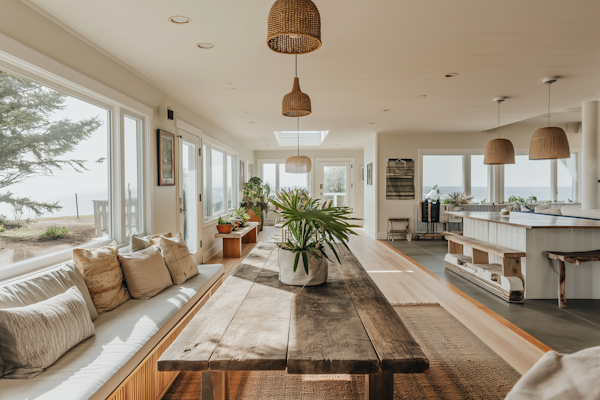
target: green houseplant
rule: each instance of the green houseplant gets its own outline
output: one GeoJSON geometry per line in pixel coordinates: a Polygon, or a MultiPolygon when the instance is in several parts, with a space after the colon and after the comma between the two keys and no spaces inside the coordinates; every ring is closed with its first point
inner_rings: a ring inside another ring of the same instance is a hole
{"type": "Polygon", "coordinates": [[[242,226],[246,226],[248,221],[250,220],[250,216],[246,213],[246,209],[244,207],[240,207],[235,209],[234,210],[230,215],[230,219],[237,222],[242,226]]]}
{"type": "Polygon", "coordinates": [[[260,178],[256,177],[252,177],[243,185],[243,197],[240,206],[244,208],[249,215],[251,210],[259,223],[260,221],[260,229],[262,232],[264,219],[263,216],[263,212],[267,211],[269,206],[268,197],[270,193],[270,187],[268,183],[264,184],[260,178]]]}
{"type": "Polygon", "coordinates": [[[233,226],[230,220],[228,219],[224,219],[223,217],[219,217],[217,223],[217,229],[219,233],[227,234],[232,232],[233,226]]]}
{"type": "Polygon", "coordinates": [[[355,219],[349,216],[352,211],[347,207],[331,207],[322,208],[317,199],[307,197],[301,191],[283,191],[277,193],[276,198],[271,200],[272,204],[277,207],[276,213],[284,219],[284,227],[289,228],[288,241],[280,243],[279,260],[280,274],[279,278],[283,283],[300,286],[310,286],[322,284],[327,280],[327,257],[326,250],[330,250],[338,261],[341,262],[338,253],[340,244],[348,248],[346,243],[351,235],[357,235],[352,229],[359,226],[350,224],[355,219]],[[298,270],[300,263],[303,267],[298,270]]]}

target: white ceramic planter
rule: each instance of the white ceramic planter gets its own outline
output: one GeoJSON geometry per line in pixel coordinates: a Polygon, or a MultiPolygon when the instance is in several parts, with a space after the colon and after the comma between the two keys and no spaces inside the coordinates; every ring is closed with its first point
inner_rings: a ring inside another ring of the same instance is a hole
{"type": "Polygon", "coordinates": [[[280,248],[278,256],[279,262],[279,279],[282,283],[295,286],[314,286],[322,284],[326,282],[328,275],[328,260],[323,256],[320,260],[308,252],[309,274],[307,274],[304,268],[303,260],[301,255],[296,272],[294,272],[294,264],[296,253],[280,248]]]}

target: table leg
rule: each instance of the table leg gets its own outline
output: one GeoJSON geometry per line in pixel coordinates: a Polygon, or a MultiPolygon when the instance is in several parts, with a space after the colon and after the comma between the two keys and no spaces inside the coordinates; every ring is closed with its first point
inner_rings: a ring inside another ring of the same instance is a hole
{"type": "Polygon", "coordinates": [[[229,400],[229,372],[221,371],[205,371],[207,372],[202,372],[201,399],[204,400],[229,400]]]}
{"type": "Polygon", "coordinates": [[[242,244],[241,238],[223,238],[223,258],[241,258],[242,250],[242,244]]]}
{"type": "Polygon", "coordinates": [[[393,400],[393,395],[394,377],[393,373],[385,372],[375,374],[365,375],[365,400],[393,400]]]}
{"type": "Polygon", "coordinates": [[[565,265],[564,261],[559,261],[560,270],[559,273],[559,288],[558,292],[559,300],[558,300],[560,309],[561,308],[567,308],[567,303],[565,289],[565,276],[566,274],[565,265]]]}

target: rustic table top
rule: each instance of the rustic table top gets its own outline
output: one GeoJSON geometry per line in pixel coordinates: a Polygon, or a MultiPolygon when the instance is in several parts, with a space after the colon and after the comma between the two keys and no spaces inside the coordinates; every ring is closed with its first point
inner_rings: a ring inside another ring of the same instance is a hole
{"type": "Polygon", "coordinates": [[[600,229],[600,221],[594,220],[549,215],[547,214],[523,213],[519,212],[511,212],[509,216],[502,216],[500,212],[458,212],[446,211],[446,214],[464,218],[487,221],[492,222],[522,227],[529,229],[542,228],[549,229],[553,228],[562,229],[600,229]]]}
{"type": "Polygon", "coordinates": [[[259,243],[236,270],[199,311],[157,362],[160,371],[209,371],[285,370],[297,374],[373,374],[381,372],[402,373],[423,372],[429,368],[428,360],[393,308],[352,253],[346,250],[341,253],[342,265],[329,261],[329,277],[324,285],[303,288],[282,284],[278,278],[278,248],[272,243],[259,243]]]}

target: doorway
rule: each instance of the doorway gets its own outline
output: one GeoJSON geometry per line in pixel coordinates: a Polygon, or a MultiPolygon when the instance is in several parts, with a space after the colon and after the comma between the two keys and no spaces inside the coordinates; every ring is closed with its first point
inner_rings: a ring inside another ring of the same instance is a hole
{"type": "Polygon", "coordinates": [[[180,230],[194,260],[198,264],[202,264],[202,248],[201,246],[202,234],[201,224],[199,222],[202,215],[202,197],[200,192],[201,172],[201,139],[198,137],[182,129],[179,129],[180,144],[179,151],[180,156],[179,167],[179,176],[180,176],[178,188],[179,194],[179,214],[180,218],[179,223],[180,230]]]}
{"type": "Polygon", "coordinates": [[[323,202],[332,201],[332,205],[338,207],[353,207],[353,166],[351,161],[317,161],[317,197],[323,202]]]}

